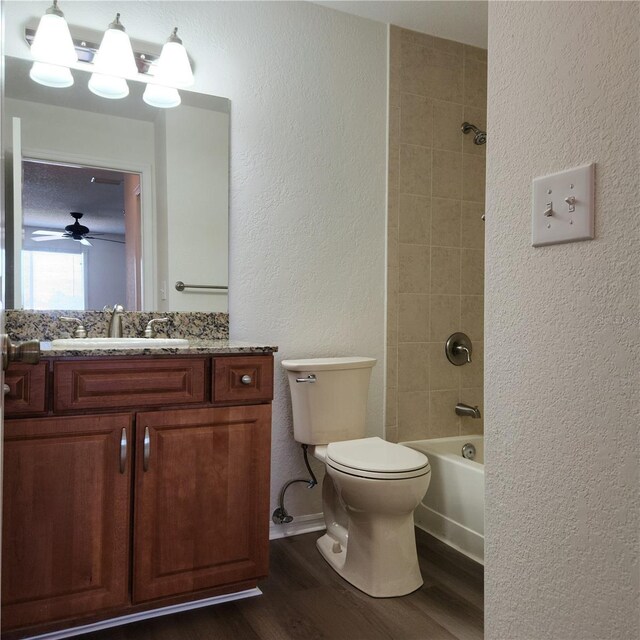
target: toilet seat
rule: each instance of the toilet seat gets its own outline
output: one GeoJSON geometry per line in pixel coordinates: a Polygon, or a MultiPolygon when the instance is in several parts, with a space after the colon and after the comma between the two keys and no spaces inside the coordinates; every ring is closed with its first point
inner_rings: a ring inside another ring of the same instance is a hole
{"type": "Polygon", "coordinates": [[[404,479],[422,476],[430,472],[430,467],[427,457],[419,452],[404,446],[388,442],[378,437],[367,438],[330,443],[326,449],[326,464],[336,470],[352,475],[365,478],[390,480],[397,479],[404,479]]]}

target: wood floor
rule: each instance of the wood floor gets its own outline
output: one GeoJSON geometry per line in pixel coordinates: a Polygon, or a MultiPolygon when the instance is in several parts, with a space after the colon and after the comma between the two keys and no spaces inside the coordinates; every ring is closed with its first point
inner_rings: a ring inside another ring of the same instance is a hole
{"type": "Polygon", "coordinates": [[[83,640],[423,640],[474,640],[483,638],[483,568],[417,529],[418,545],[424,584],[420,590],[402,598],[374,599],[360,592],[337,576],[315,549],[315,540],[321,534],[315,533],[272,541],[270,577],[259,584],[263,596],[154,619],[77,637],[83,640]]]}

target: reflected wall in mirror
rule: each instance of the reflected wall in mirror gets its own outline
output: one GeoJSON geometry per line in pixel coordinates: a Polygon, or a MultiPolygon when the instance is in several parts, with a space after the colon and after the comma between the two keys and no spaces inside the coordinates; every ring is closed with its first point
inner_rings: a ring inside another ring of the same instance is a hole
{"type": "Polygon", "coordinates": [[[227,311],[227,289],[175,289],[175,282],[223,287],[228,285],[229,100],[181,90],[182,104],[174,109],[157,109],[142,102],[143,84],[130,83],[131,93],[125,100],[108,100],[95,96],[86,88],[88,73],[72,70],[75,80],[71,88],[55,89],[35,84],[28,76],[31,61],[5,56],[5,89],[2,126],[5,145],[7,192],[7,299],[9,308],[75,308],[96,309],[122,302],[128,310],[227,311]],[[84,236],[75,224],[89,229],[84,236]]]}

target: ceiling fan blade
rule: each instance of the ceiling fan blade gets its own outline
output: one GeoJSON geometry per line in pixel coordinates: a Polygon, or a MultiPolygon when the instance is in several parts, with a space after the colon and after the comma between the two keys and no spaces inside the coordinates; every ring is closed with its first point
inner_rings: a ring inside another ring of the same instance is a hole
{"type": "Polygon", "coordinates": [[[53,231],[41,230],[37,230],[32,232],[32,235],[40,235],[59,236],[63,236],[62,232],[53,231]]]}
{"type": "Polygon", "coordinates": [[[45,241],[60,240],[64,240],[69,239],[65,236],[61,235],[59,236],[48,236],[38,237],[32,238],[33,241],[38,242],[45,241]]]}
{"type": "Polygon", "coordinates": [[[82,238],[80,241],[81,244],[87,246],[92,246],[92,245],[86,238],[82,238]]]}
{"type": "Polygon", "coordinates": [[[99,238],[92,236],[84,236],[87,238],[102,241],[117,243],[121,244],[125,244],[125,241],[122,241],[104,238],[99,238]]]}

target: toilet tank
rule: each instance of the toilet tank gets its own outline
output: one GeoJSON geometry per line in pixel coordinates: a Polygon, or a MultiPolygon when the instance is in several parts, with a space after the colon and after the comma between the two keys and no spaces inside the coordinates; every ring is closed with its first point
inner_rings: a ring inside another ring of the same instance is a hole
{"type": "Polygon", "coordinates": [[[300,359],[282,361],[282,366],[287,370],[292,403],[295,440],[301,443],[313,445],[360,438],[364,438],[367,400],[371,370],[377,359],[365,357],[340,357],[334,358],[300,359]],[[315,381],[309,382],[311,376],[315,376],[315,381]]]}

